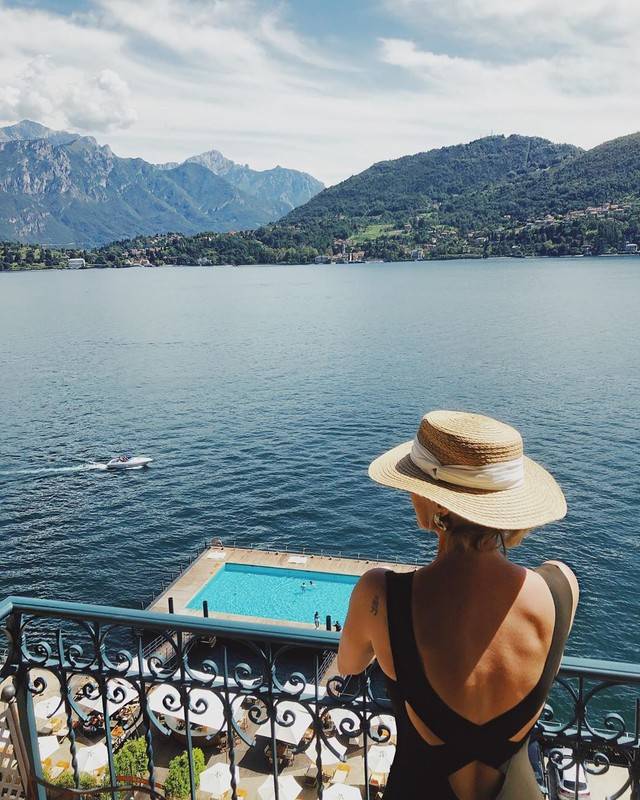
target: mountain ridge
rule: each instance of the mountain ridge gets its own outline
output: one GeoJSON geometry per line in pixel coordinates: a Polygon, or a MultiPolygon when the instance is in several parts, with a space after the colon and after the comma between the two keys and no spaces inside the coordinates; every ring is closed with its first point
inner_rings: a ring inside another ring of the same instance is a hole
{"type": "MultiPolygon", "coordinates": [[[[604,253],[634,253],[640,250],[640,132],[607,141],[589,150],[523,135],[495,136],[374,164],[365,171],[323,191],[276,222],[258,228],[230,233],[201,232],[193,235],[167,234],[137,237],[108,244],[87,255],[91,262],[118,265],[143,261],[154,264],[302,263],[435,258],[542,255],[596,255],[604,253]]],[[[180,167],[190,173],[189,184],[196,184],[209,169],[190,160],[180,167]]],[[[234,168],[222,163],[220,168],[233,172],[234,168]]],[[[18,253],[5,259],[27,257],[18,253]]]]}
{"type": "Polygon", "coordinates": [[[97,246],[113,240],[165,231],[178,231],[189,235],[208,229],[217,232],[253,228],[274,221],[321,189],[323,185],[310,175],[292,170],[258,172],[229,161],[228,179],[194,157],[179,164],[155,165],[140,158],[123,158],[115,155],[108,145],[99,145],[93,137],[50,129],[28,120],[0,129],[0,238],[80,247],[97,246]]]}

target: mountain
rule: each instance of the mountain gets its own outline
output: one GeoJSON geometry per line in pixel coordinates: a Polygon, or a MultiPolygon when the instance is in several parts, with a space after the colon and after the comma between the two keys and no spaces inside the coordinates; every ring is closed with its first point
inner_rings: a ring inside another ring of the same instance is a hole
{"type": "Polygon", "coordinates": [[[588,151],[573,146],[525,136],[490,136],[467,144],[443,148],[377,164],[339,184],[325,190],[269,228],[269,245],[303,243],[329,255],[350,248],[372,258],[403,259],[413,251],[438,257],[469,253],[521,254],[526,253],[558,254],[618,251],[624,248],[625,240],[634,241],[640,196],[640,133],[609,141],[588,151]]]}
{"type": "MultiPolygon", "coordinates": [[[[586,152],[580,151],[548,169],[519,177],[511,182],[504,182],[481,191],[472,192],[467,199],[467,204],[481,210],[484,219],[496,219],[508,214],[522,220],[545,214],[565,213],[573,210],[636,197],[640,196],[640,132],[606,142],[586,152]]],[[[452,211],[457,206],[453,200],[452,211]]]]}
{"type": "Polygon", "coordinates": [[[322,188],[321,184],[306,174],[278,168],[261,173],[227,162],[230,166],[225,175],[217,174],[211,164],[201,163],[198,156],[181,164],[156,166],[141,159],[119,158],[106,146],[100,146],[92,137],[52,130],[33,122],[25,121],[0,129],[0,239],[81,247],[97,246],[113,240],[168,231],[192,234],[201,231],[225,231],[254,228],[275,220],[322,188]]]}
{"type": "MultiPolygon", "coordinates": [[[[151,264],[306,263],[315,260],[341,262],[373,258],[393,261],[417,258],[441,258],[542,255],[593,255],[640,252],[640,132],[607,142],[588,150],[526,136],[495,136],[375,164],[365,171],[323,191],[276,222],[232,235],[208,232],[191,236],[165,235],[115,242],[91,253],[89,260],[94,263],[120,265],[147,259],[151,264]]],[[[206,191],[197,189],[206,176],[225,182],[228,191],[241,192],[226,179],[239,167],[214,151],[179,165],[167,165],[153,174],[169,181],[152,187],[155,196],[163,196],[175,206],[177,200],[165,193],[185,185],[188,195],[203,201],[206,191]]],[[[65,254],[36,249],[27,252],[16,246],[0,245],[0,260],[11,266],[65,264],[65,254]]],[[[16,196],[24,196],[29,184],[16,196]]],[[[41,140],[39,147],[51,147],[41,140]]]]}
{"type": "Polygon", "coordinates": [[[56,131],[48,128],[36,122],[24,120],[20,122],[0,129],[0,142],[7,141],[46,139],[53,144],[66,144],[78,138],[78,134],[71,133],[66,131],[56,131]]]}
{"type": "MultiPolygon", "coordinates": [[[[576,255],[626,251],[627,243],[640,244],[640,133],[607,142],[586,152],[573,146],[525,136],[495,136],[380,163],[320,193],[277,222],[241,236],[196,237],[156,242],[148,254],[157,263],[189,263],[199,257],[213,263],[307,262],[317,257],[340,261],[367,258],[398,260],[412,258],[482,257],[490,255],[576,255]]],[[[107,251],[112,262],[127,256],[127,242],[107,251]]],[[[134,249],[145,249],[145,239],[136,241],[134,249]]]]}
{"type": "Polygon", "coordinates": [[[185,160],[188,162],[194,162],[206,167],[217,175],[226,175],[235,167],[241,166],[231,160],[226,158],[222,153],[214,149],[191,157],[185,160]]]}
{"type": "Polygon", "coordinates": [[[540,138],[513,135],[485,137],[467,144],[446,147],[378,163],[341,183],[326,189],[300,208],[286,216],[285,223],[302,223],[311,224],[338,218],[352,220],[384,214],[403,214],[407,216],[452,202],[470,192],[484,190],[498,183],[518,180],[521,176],[535,174],[579,155],[583,151],[572,145],[556,144],[540,138]]]}
{"type": "Polygon", "coordinates": [[[270,170],[258,171],[252,169],[247,165],[240,165],[226,158],[218,150],[213,150],[188,158],[185,163],[196,163],[205,167],[217,175],[223,177],[238,190],[267,202],[273,211],[274,218],[279,218],[298,206],[304,204],[324,189],[324,185],[309,174],[278,166],[270,170]]]}

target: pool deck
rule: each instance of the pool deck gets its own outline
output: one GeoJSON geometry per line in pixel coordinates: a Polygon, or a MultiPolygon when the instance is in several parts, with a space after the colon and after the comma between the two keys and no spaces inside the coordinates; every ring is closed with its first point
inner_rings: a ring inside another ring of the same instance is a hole
{"type": "MultiPolygon", "coordinates": [[[[359,576],[370,569],[378,567],[402,572],[416,570],[416,565],[387,561],[367,560],[340,556],[324,555],[287,551],[263,550],[235,547],[221,547],[212,545],[203,551],[200,556],[175,579],[164,592],[154,599],[148,610],[166,613],[169,609],[169,598],[173,598],[173,613],[194,616],[202,616],[202,609],[188,609],[188,604],[197,593],[221,568],[226,563],[231,563],[257,566],[285,568],[289,570],[314,571],[359,576]]],[[[282,626],[284,620],[278,620],[216,612],[210,611],[209,617],[230,620],[258,622],[282,626]]],[[[314,624],[291,621],[287,621],[283,624],[314,630],[314,624]]]]}

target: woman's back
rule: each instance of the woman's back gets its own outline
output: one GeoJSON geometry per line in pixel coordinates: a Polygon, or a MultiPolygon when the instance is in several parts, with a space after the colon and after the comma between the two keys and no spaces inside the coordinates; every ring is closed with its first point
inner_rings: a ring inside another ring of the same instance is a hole
{"type": "Polygon", "coordinates": [[[553,599],[542,576],[503,560],[475,554],[469,557],[461,554],[455,558],[439,560],[416,572],[413,582],[412,601],[412,622],[418,648],[425,670],[434,689],[465,717],[479,723],[495,716],[515,704],[539,679],[551,641],[555,616],[553,599]]]}
{"type": "Polygon", "coordinates": [[[504,765],[519,748],[536,721],[560,659],[572,616],[571,590],[560,566],[547,565],[540,570],[544,575],[511,564],[497,554],[453,554],[405,576],[380,571],[369,573],[362,589],[369,591],[369,608],[378,608],[372,628],[372,642],[379,664],[389,679],[390,693],[400,719],[397,764],[389,780],[390,797],[407,790],[432,761],[427,780],[437,792],[438,777],[443,780],[436,797],[455,797],[461,800],[496,797],[504,781],[504,765]],[[483,744],[474,752],[474,738],[483,744]]]}

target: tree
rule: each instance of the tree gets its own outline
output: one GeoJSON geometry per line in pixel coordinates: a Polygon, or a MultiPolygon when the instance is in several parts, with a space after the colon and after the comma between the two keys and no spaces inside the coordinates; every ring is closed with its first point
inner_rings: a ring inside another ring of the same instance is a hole
{"type": "MultiPolygon", "coordinates": [[[[180,799],[188,797],[190,793],[189,762],[187,752],[183,753],[173,758],[169,763],[168,774],[165,783],[165,792],[168,797],[180,799]]],[[[205,769],[205,761],[203,751],[199,748],[193,748],[193,762],[196,788],[199,784],[199,779],[200,773],[205,769]]]]}
{"type": "Polygon", "coordinates": [[[121,776],[146,777],[148,771],[148,763],[145,739],[141,737],[127,741],[115,755],[114,760],[116,775],[121,776]]]}

